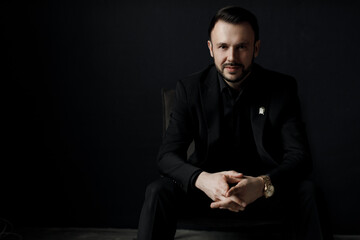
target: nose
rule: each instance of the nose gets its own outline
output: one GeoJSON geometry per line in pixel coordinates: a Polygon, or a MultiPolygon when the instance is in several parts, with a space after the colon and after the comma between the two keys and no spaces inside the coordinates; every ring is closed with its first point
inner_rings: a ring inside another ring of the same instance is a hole
{"type": "Polygon", "coordinates": [[[229,48],[227,59],[229,62],[234,62],[236,59],[236,49],[232,47],[233,48],[229,48]]]}

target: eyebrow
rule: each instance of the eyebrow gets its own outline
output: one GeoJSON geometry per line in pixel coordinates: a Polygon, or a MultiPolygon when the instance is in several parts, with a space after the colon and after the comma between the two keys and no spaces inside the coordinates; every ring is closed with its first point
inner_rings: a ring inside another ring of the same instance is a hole
{"type": "Polygon", "coordinates": [[[229,44],[221,42],[219,43],[217,43],[216,46],[227,45],[229,44]]]}
{"type": "MultiPolygon", "coordinates": [[[[239,43],[234,46],[236,46],[245,45],[250,43],[248,41],[244,41],[244,42],[239,43]]],[[[217,46],[228,45],[230,45],[224,42],[220,42],[215,45],[217,46]]]]}

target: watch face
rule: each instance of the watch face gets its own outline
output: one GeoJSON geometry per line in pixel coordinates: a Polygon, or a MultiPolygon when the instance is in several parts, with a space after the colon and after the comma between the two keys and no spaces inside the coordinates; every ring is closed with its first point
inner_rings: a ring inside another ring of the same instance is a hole
{"type": "Polygon", "coordinates": [[[271,197],[274,193],[274,187],[275,186],[271,185],[267,188],[266,193],[267,197],[271,197]]]}
{"type": "Polygon", "coordinates": [[[264,178],[263,179],[264,181],[264,193],[263,191],[265,198],[269,198],[270,197],[274,194],[274,189],[275,191],[273,184],[272,186],[271,181],[269,177],[265,175],[260,177],[264,178]]]}

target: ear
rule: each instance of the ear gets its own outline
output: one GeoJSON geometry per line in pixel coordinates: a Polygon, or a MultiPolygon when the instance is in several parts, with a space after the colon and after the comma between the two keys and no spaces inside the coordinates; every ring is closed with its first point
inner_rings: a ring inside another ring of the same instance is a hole
{"type": "Polygon", "coordinates": [[[207,43],[210,53],[211,57],[213,57],[213,48],[212,44],[210,40],[208,40],[207,43]]]}
{"type": "Polygon", "coordinates": [[[254,47],[254,55],[255,59],[259,54],[260,48],[261,43],[260,40],[257,40],[254,47]]]}

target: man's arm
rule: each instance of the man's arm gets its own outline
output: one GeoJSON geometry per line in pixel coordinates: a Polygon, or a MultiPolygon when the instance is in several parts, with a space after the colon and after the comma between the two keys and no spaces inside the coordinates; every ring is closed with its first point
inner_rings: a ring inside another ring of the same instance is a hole
{"type": "Polygon", "coordinates": [[[191,179],[194,174],[199,173],[201,169],[191,164],[187,160],[187,150],[191,142],[194,138],[194,124],[189,110],[187,97],[184,85],[180,80],[176,87],[176,99],[170,115],[170,121],[164,137],[163,142],[160,148],[158,156],[158,166],[161,173],[162,174],[171,178],[176,181],[178,185],[184,189],[187,192],[191,184],[191,179]]]}
{"type": "MultiPolygon", "coordinates": [[[[301,115],[300,106],[295,79],[288,79],[286,86],[283,86],[282,94],[276,95],[274,102],[277,104],[281,103],[281,108],[273,108],[278,110],[274,113],[270,113],[280,126],[279,131],[282,141],[281,145],[282,147],[283,157],[279,165],[267,173],[275,187],[282,183],[289,184],[293,183],[308,176],[311,169],[311,165],[306,135],[303,123],[301,119],[301,115]]],[[[263,195],[264,187],[264,180],[260,177],[254,177],[246,176],[238,184],[230,189],[226,195],[226,197],[236,197],[240,199],[248,205],[263,195]]],[[[229,199],[225,199],[223,200],[212,203],[211,207],[216,208],[227,208],[229,205],[229,199]]]]}
{"type": "Polygon", "coordinates": [[[279,125],[282,153],[282,159],[278,161],[279,165],[267,173],[274,185],[289,184],[293,184],[298,181],[305,178],[310,174],[312,165],[311,166],[311,161],[305,126],[302,120],[300,102],[297,91],[296,79],[291,78],[284,82],[284,87],[281,94],[279,94],[272,104],[280,104],[282,108],[277,108],[277,112],[273,114],[277,118],[276,121],[279,125]]]}

